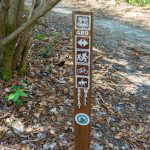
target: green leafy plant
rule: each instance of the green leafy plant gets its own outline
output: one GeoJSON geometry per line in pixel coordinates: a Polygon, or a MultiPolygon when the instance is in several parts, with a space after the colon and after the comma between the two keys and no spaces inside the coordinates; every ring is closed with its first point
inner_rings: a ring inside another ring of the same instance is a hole
{"type": "Polygon", "coordinates": [[[39,54],[42,58],[47,58],[53,51],[53,46],[49,44],[49,45],[46,46],[45,49],[40,51],[39,54]]]}
{"type": "Polygon", "coordinates": [[[18,89],[20,88],[16,86],[12,87],[16,89],[15,92],[5,97],[6,101],[12,101],[19,106],[21,106],[25,100],[21,99],[23,98],[27,98],[28,97],[27,93],[25,93],[22,89],[18,89]]]}
{"type": "Polygon", "coordinates": [[[44,40],[45,38],[45,36],[41,34],[40,34],[35,37],[39,40],[44,40]]]}

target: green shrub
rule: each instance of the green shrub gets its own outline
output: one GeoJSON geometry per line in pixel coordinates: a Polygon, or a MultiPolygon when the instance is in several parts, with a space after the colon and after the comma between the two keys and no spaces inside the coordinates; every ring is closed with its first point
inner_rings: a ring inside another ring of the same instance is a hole
{"type": "Polygon", "coordinates": [[[45,36],[41,34],[40,34],[35,37],[39,40],[44,40],[45,38],[45,36]]]}
{"type": "Polygon", "coordinates": [[[45,46],[45,49],[40,51],[39,54],[39,56],[43,58],[47,58],[53,51],[53,47],[50,43],[49,45],[45,46]]]}
{"type": "Polygon", "coordinates": [[[28,94],[26,92],[25,93],[23,89],[26,89],[27,88],[27,84],[24,83],[24,81],[20,81],[21,85],[22,86],[15,85],[11,87],[9,94],[8,93],[6,97],[5,95],[5,100],[8,102],[12,101],[13,103],[19,105],[17,106],[21,106],[23,103],[23,102],[27,101],[28,94]]]}
{"type": "Polygon", "coordinates": [[[140,6],[150,5],[150,0],[126,0],[127,3],[134,5],[142,5],[140,6]]]}
{"type": "Polygon", "coordinates": [[[16,93],[13,93],[5,97],[6,101],[12,101],[19,106],[21,106],[23,104],[23,100],[21,98],[25,97],[26,99],[28,96],[23,90],[19,89],[14,92],[16,93]]]}

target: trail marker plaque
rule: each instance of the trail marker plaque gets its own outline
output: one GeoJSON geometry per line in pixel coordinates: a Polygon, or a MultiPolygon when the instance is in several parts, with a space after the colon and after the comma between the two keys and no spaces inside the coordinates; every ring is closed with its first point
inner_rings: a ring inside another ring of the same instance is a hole
{"type": "Polygon", "coordinates": [[[92,56],[92,42],[93,22],[93,16],[92,12],[84,12],[76,11],[74,12],[73,13],[73,42],[74,62],[74,107],[75,137],[75,150],[90,150],[90,120],[91,108],[92,88],[92,56]]]}

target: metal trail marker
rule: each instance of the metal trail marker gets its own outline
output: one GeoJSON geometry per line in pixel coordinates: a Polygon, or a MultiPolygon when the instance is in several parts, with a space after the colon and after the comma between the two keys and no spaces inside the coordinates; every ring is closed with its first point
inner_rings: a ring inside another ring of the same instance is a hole
{"type": "Polygon", "coordinates": [[[75,150],[90,150],[90,126],[91,118],[90,120],[91,108],[92,88],[92,42],[93,22],[93,16],[92,12],[84,12],[77,11],[73,12],[73,37],[74,67],[74,113],[75,141],[75,150]]]}

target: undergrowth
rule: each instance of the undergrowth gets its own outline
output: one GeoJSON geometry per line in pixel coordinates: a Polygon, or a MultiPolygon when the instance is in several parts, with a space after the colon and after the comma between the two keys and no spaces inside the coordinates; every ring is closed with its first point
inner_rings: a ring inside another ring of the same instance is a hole
{"type": "MultiPolygon", "coordinates": [[[[132,5],[136,5],[143,6],[150,5],[150,0],[122,0],[124,1],[132,5]]],[[[119,3],[121,0],[117,0],[119,3]]]]}

